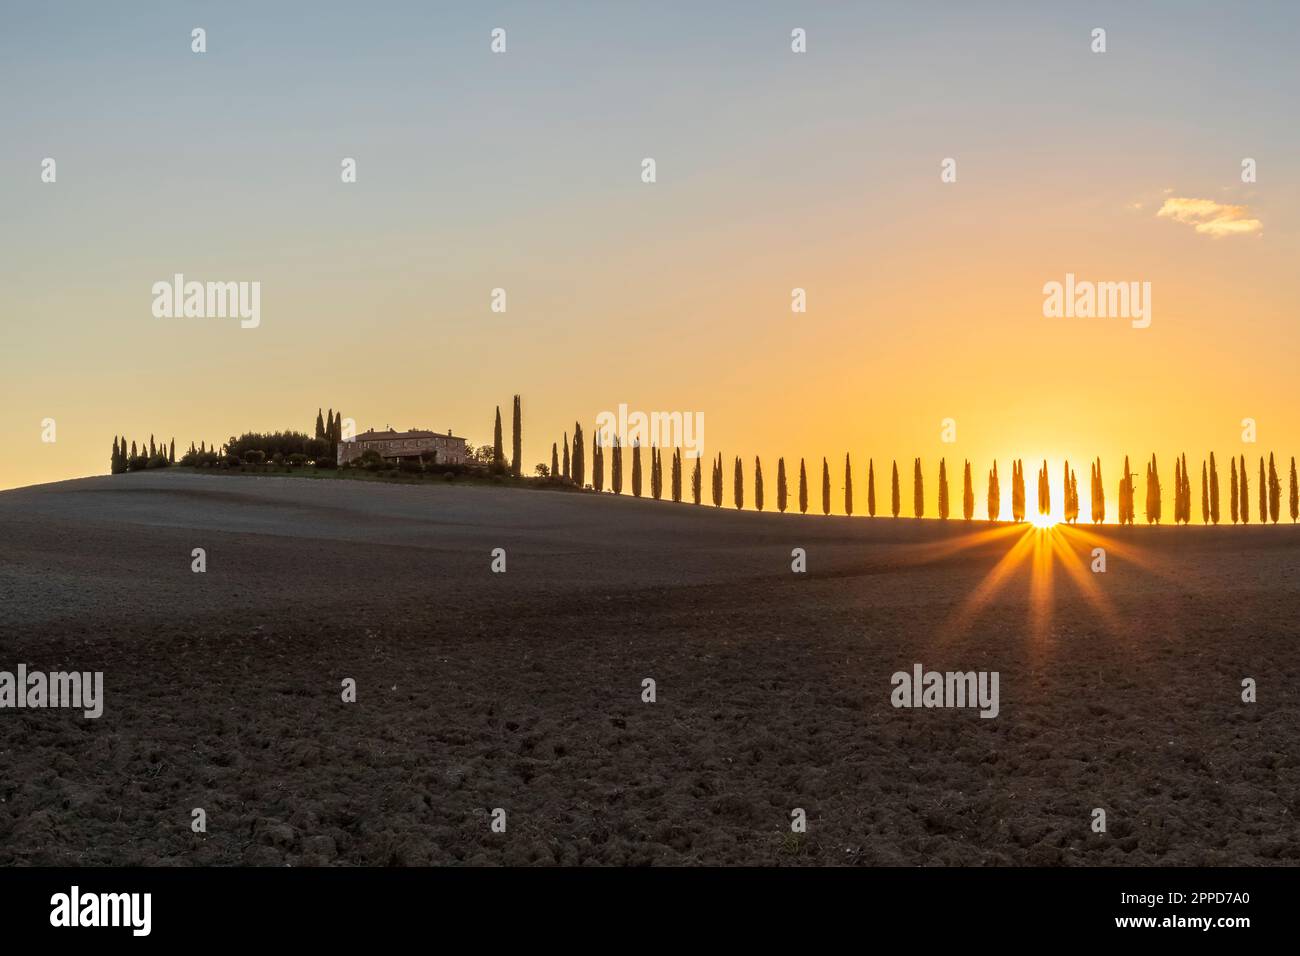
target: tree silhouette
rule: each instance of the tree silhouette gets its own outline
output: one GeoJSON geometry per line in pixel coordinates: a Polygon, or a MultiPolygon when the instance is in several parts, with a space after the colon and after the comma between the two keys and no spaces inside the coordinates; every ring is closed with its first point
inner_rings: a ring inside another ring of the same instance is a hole
{"type": "Polygon", "coordinates": [[[1258,499],[1260,520],[1260,524],[1267,524],[1270,517],[1269,497],[1267,483],[1264,460],[1261,455],[1259,462],[1258,486],[1258,499]]]}
{"type": "MultiPolygon", "coordinates": [[[[495,412],[494,435],[493,458],[493,468],[499,471],[504,469],[505,461],[502,440],[502,423],[499,405],[495,412]]],[[[566,461],[567,459],[567,445],[566,447],[566,461]]],[[[566,468],[566,478],[567,476],[567,466],[566,468]]]]}
{"type": "Polygon", "coordinates": [[[923,517],[924,513],[924,492],[921,460],[919,457],[914,460],[914,495],[913,495],[914,515],[917,519],[923,517]]]}
{"type": "Polygon", "coordinates": [[[1231,507],[1230,511],[1232,523],[1237,524],[1239,520],[1239,484],[1237,468],[1235,458],[1230,458],[1230,489],[1231,507]]]}
{"type": "Polygon", "coordinates": [[[737,456],[734,462],[734,473],[733,496],[734,504],[737,510],[743,509],[744,498],[743,475],[741,458],[737,456]]]}
{"type": "Polygon", "coordinates": [[[552,458],[550,474],[553,478],[559,475],[559,470],[558,447],[556,443],[553,443],[552,450],[552,458]]]}
{"type": "MultiPolygon", "coordinates": [[[[513,474],[518,478],[521,474],[522,463],[521,440],[522,429],[521,420],[521,398],[518,394],[513,399],[513,419],[512,456],[511,469],[513,474]]],[[[595,461],[593,456],[593,467],[595,461]]]]}
{"type": "Polygon", "coordinates": [[[580,423],[575,422],[575,434],[573,440],[573,448],[571,469],[573,482],[580,488],[585,486],[585,443],[580,423]]]}
{"type": "Polygon", "coordinates": [[[968,458],[964,463],[963,486],[963,514],[964,520],[969,521],[973,518],[975,503],[972,481],[971,466],[968,458]]]}
{"type": "Polygon", "coordinates": [[[1070,523],[1077,524],[1080,509],[1077,485],[1077,475],[1072,469],[1069,473],[1069,482],[1070,486],[1069,497],[1069,511],[1067,515],[1067,519],[1070,523]]]}
{"type": "Polygon", "coordinates": [[[1182,521],[1183,485],[1180,460],[1176,455],[1175,460],[1175,473],[1174,480],[1175,482],[1174,521],[1176,525],[1182,521]]]}
{"type": "Polygon", "coordinates": [[[949,508],[948,483],[946,469],[946,459],[941,457],[939,473],[938,498],[938,512],[940,520],[946,520],[949,516],[949,508]]]}
{"type": "Polygon", "coordinates": [[[718,459],[714,463],[714,496],[714,507],[723,507],[723,453],[719,450],[718,459]]]}
{"type": "Polygon", "coordinates": [[[1013,477],[1012,504],[1013,520],[1018,523],[1024,521],[1026,510],[1026,501],[1023,464],[1022,460],[1017,459],[1013,461],[1013,477]]]}
{"type": "Polygon", "coordinates": [[[592,471],[593,487],[597,492],[602,492],[604,488],[604,449],[600,442],[600,433],[598,430],[593,437],[593,467],[592,471]]]}
{"type": "Polygon", "coordinates": [[[1101,471],[1100,459],[1098,457],[1092,465],[1092,481],[1090,518],[1094,524],[1101,524],[1104,520],[1105,513],[1104,490],[1104,483],[1101,471]]]}
{"type": "Polygon", "coordinates": [[[777,487],[777,505],[779,513],[783,513],[787,510],[788,498],[787,477],[783,457],[778,460],[777,487]]]}
{"type": "Polygon", "coordinates": [[[804,459],[801,458],[800,466],[799,485],[799,505],[800,513],[803,514],[807,512],[808,502],[808,492],[806,471],[804,459]]]}
{"type": "Polygon", "coordinates": [[[1000,485],[997,470],[997,463],[995,459],[988,479],[987,502],[987,512],[989,521],[997,521],[1000,517],[1000,485]]]}
{"type": "Polygon", "coordinates": [[[876,513],[876,502],[873,459],[869,459],[868,486],[867,492],[868,502],[868,513],[869,517],[875,517],[876,513]]]}
{"type": "Polygon", "coordinates": [[[1209,459],[1209,489],[1210,519],[1216,526],[1220,520],[1220,503],[1219,482],[1215,455],[1211,451],[1209,459]]]}
{"type": "Polygon", "coordinates": [[[901,511],[901,495],[899,474],[896,459],[893,463],[891,493],[891,499],[892,517],[898,518],[901,511]]]}
{"type": "Polygon", "coordinates": [[[1240,476],[1239,480],[1240,494],[1240,509],[1242,524],[1249,524],[1249,493],[1247,473],[1243,454],[1240,458],[1240,476]]]}
{"type": "Polygon", "coordinates": [[[1291,457],[1289,497],[1289,510],[1294,524],[1300,516],[1300,485],[1297,481],[1297,473],[1295,456],[1291,457]]]}
{"type": "MultiPolygon", "coordinates": [[[[567,432],[563,434],[562,445],[562,476],[565,481],[570,481],[571,464],[569,440],[567,432]]],[[[500,441],[499,420],[497,441],[499,446],[500,441]]],[[[498,411],[498,420],[499,418],[499,409],[498,411]]]]}
{"type": "Polygon", "coordinates": [[[642,491],[642,478],[641,449],[638,436],[634,441],[632,448],[632,469],[631,478],[632,490],[634,497],[641,497],[642,491]]]}
{"type": "Polygon", "coordinates": [[[822,502],[823,512],[826,516],[830,514],[830,480],[828,463],[825,457],[823,459],[822,484],[822,502]]]}
{"type": "Polygon", "coordinates": [[[615,495],[621,494],[623,485],[622,450],[621,441],[619,435],[613,435],[611,474],[611,487],[615,495]]]}
{"type": "Polygon", "coordinates": [[[695,462],[692,475],[692,491],[693,503],[697,506],[701,504],[702,496],[702,475],[701,456],[697,454],[695,458],[695,462]]]}
{"type": "Polygon", "coordinates": [[[763,481],[760,458],[756,455],[755,462],[754,494],[755,496],[755,507],[757,511],[762,512],[764,505],[764,494],[763,481]]]}
{"type": "Polygon", "coordinates": [[[1268,498],[1270,517],[1271,522],[1275,524],[1279,521],[1281,507],[1281,484],[1275,467],[1274,456],[1270,451],[1268,467],[1268,498]]]}
{"type": "Polygon", "coordinates": [[[318,406],[318,413],[315,425],[315,438],[318,440],[325,440],[325,425],[321,410],[318,406]]]}
{"type": "Polygon", "coordinates": [[[661,500],[662,490],[662,452],[653,444],[650,449],[651,453],[650,467],[651,471],[651,492],[653,500],[661,500]]]}
{"type": "Polygon", "coordinates": [[[1146,492],[1146,514],[1148,523],[1160,524],[1162,508],[1161,486],[1158,474],[1158,466],[1154,453],[1148,466],[1146,492]]]}
{"type": "Polygon", "coordinates": [[[682,466],[680,448],[675,447],[673,451],[671,478],[671,498],[673,502],[680,503],[682,499],[682,466]]]}
{"type": "Polygon", "coordinates": [[[846,453],[845,460],[845,514],[852,517],[853,511],[853,498],[852,475],[850,457],[849,453],[846,453]]]}

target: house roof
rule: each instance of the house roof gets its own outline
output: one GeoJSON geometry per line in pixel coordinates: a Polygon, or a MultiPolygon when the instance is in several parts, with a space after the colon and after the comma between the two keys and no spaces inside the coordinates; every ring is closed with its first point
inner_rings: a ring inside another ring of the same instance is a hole
{"type": "Polygon", "coordinates": [[[400,432],[390,429],[383,431],[370,430],[355,436],[354,441],[373,441],[436,438],[446,438],[463,441],[465,440],[449,433],[445,434],[424,430],[416,429],[400,432]]]}

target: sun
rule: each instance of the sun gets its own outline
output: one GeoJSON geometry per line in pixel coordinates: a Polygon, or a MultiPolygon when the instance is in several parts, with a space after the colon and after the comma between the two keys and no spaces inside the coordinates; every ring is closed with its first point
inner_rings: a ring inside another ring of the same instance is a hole
{"type": "Polygon", "coordinates": [[[1042,529],[1051,528],[1057,524],[1056,518],[1049,514],[1036,514],[1029,517],[1031,524],[1035,527],[1042,529]]]}

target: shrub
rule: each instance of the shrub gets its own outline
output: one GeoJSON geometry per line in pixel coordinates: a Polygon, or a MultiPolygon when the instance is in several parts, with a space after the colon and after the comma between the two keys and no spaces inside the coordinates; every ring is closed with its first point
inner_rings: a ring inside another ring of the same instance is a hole
{"type": "Polygon", "coordinates": [[[402,472],[418,474],[423,473],[423,467],[419,460],[407,459],[402,459],[399,466],[402,472]]]}
{"type": "Polygon", "coordinates": [[[314,466],[318,469],[334,469],[338,468],[336,460],[329,458],[323,457],[315,459],[314,466]]]}
{"type": "Polygon", "coordinates": [[[150,469],[164,468],[169,467],[169,461],[166,455],[162,454],[156,454],[148,459],[146,467],[150,469]]]}
{"type": "Polygon", "coordinates": [[[301,466],[306,464],[308,460],[306,454],[295,453],[288,456],[288,464],[292,466],[301,466]]]}
{"type": "Polygon", "coordinates": [[[249,450],[244,452],[243,457],[244,462],[250,464],[262,464],[266,461],[266,456],[264,452],[259,450],[249,450]]]}
{"type": "Polygon", "coordinates": [[[128,458],[128,471],[138,471],[145,470],[148,466],[148,460],[147,456],[139,455],[128,458]]]}
{"type": "Polygon", "coordinates": [[[370,472],[380,472],[386,470],[387,466],[382,460],[371,460],[365,462],[363,467],[370,472]]]}
{"type": "Polygon", "coordinates": [[[235,453],[231,452],[225,455],[224,460],[225,467],[235,467],[241,464],[239,457],[235,453]]]}
{"type": "Polygon", "coordinates": [[[281,452],[277,452],[272,455],[272,462],[277,465],[283,465],[285,462],[285,457],[281,452]]]}

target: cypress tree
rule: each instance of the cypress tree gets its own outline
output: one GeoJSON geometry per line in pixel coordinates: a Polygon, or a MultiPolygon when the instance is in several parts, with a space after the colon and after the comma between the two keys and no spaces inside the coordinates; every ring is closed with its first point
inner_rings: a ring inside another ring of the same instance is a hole
{"type": "Polygon", "coordinates": [[[673,502],[680,503],[682,499],[682,473],[680,448],[674,448],[673,454],[671,480],[671,497],[673,502]]]}
{"type": "Polygon", "coordinates": [[[924,514],[924,501],[923,478],[922,471],[921,460],[918,456],[914,461],[914,516],[920,519],[924,514]]]}
{"type": "Polygon", "coordinates": [[[157,455],[153,433],[150,434],[148,456],[149,460],[152,460],[157,455]]]}
{"type": "Polygon", "coordinates": [[[1249,494],[1247,474],[1244,455],[1240,456],[1240,477],[1239,481],[1240,493],[1240,508],[1241,520],[1243,524],[1249,524],[1249,494]]]}
{"type": "Polygon", "coordinates": [[[764,505],[764,494],[763,481],[760,458],[756,455],[755,462],[755,477],[754,481],[755,493],[755,506],[757,511],[762,512],[764,505]]]}
{"type": "Polygon", "coordinates": [[[901,511],[901,494],[900,479],[896,461],[894,460],[892,469],[891,492],[891,501],[892,517],[898,518],[901,511]]]}
{"type": "Polygon", "coordinates": [[[1239,484],[1235,458],[1230,460],[1230,496],[1231,506],[1230,511],[1232,523],[1237,524],[1239,520],[1239,484]]]}
{"type": "MultiPolygon", "coordinates": [[[[520,477],[522,465],[521,440],[522,431],[521,418],[521,396],[517,394],[513,397],[513,420],[512,453],[511,470],[514,476],[520,477]]],[[[596,461],[600,454],[599,449],[596,448],[593,455],[593,469],[596,465],[596,461]]]]}
{"type": "Polygon", "coordinates": [[[801,458],[799,482],[799,508],[801,514],[806,514],[808,505],[808,492],[805,460],[801,458]]]}
{"type": "Polygon", "coordinates": [[[611,471],[611,488],[615,495],[621,494],[623,486],[622,475],[622,450],[621,441],[618,435],[613,435],[611,471]]]}
{"type": "Polygon", "coordinates": [[[1100,459],[1098,457],[1095,462],[1094,483],[1092,498],[1091,520],[1096,524],[1103,523],[1105,514],[1104,491],[1104,483],[1101,471],[1100,459]]]}
{"type": "Polygon", "coordinates": [[[632,473],[631,478],[632,488],[632,492],[635,497],[640,497],[642,493],[642,477],[641,454],[639,438],[635,438],[632,448],[632,473]]]}
{"type": "Polygon", "coordinates": [[[321,409],[318,406],[318,413],[315,425],[315,439],[322,440],[325,438],[325,427],[321,409]]]}
{"type": "Polygon", "coordinates": [[[604,489],[604,449],[600,442],[600,435],[599,430],[593,437],[593,466],[592,477],[594,490],[601,493],[604,489]]]}
{"type": "Polygon", "coordinates": [[[938,500],[938,513],[941,520],[946,520],[949,516],[948,480],[946,470],[946,459],[941,457],[939,473],[938,500]]]}
{"type": "Polygon", "coordinates": [[[131,451],[130,458],[134,459],[138,457],[136,442],[133,439],[131,446],[131,451]]]}
{"type": "Polygon", "coordinates": [[[1149,523],[1160,524],[1162,505],[1161,485],[1158,474],[1158,466],[1154,453],[1148,469],[1147,496],[1147,519],[1149,523]]]}
{"type": "MultiPolygon", "coordinates": [[[[499,472],[504,470],[505,464],[505,459],[503,447],[502,423],[499,405],[495,411],[493,461],[493,469],[499,472]]],[[[565,455],[565,477],[568,478],[568,455],[567,436],[566,434],[565,455]]]]}
{"type": "Polygon", "coordinates": [[[939,460],[939,518],[945,522],[948,520],[948,460],[941,458],[939,460]]]}
{"type": "Polygon", "coordinates": [[[723,472],[721,454],[719,453],[713,467],[712,482],[712,494],[714,506],[719,508],[722,506],[723,494],[723,472]]]}
{"type": "Polygon", "coordinates": [[[575,422],[575,433],[573,441],[573,451],[571,467],[572,477],[575,484],[580,488],[584,487],[585,483],[586,464],[585,443],[580,423],[575,422]]]}
{"type": "Polygon", "coordinates": [[[849,453],[846,453],[845,462],[845,514],[852,517],[853,511],[853,494],[851,464],[849,453]]]}
{"type": "Polygon", "coordinates": [[[993,521],[999,520],[1000,514],[1000,486],[996,459],[988,479],[987,502],[987,510],[988,520],[993,521]]]}
{"type": "MultiPolygon", "coordinates": [[[[566,431],[562,439],[562,478],[566,481],[570,480],[571,465],[570,448],[569,439],[566,431]]],[[[498,440],[497,447],[500,448],[500,443],[499,426],[498,428],[498,440]]],[[[498,456],[497,460],[500,460],[498,456]]]]}
{"type": "Polygon", "coordinates": [[[779,513],[783,513],[787,510],[788,498],[787,477],[783,457],[778,460],[777,487],[777,505],[779,513]]]}
{"type": "Polygon", "coordinates": [[[1013,463],[1012,513],[1013,521],[1017,523],[1024,521],[1026,509],[1026,498],[1024,481],[1023,460],[1017,458],[1013,463]]]}
{"type": "Polygon", "coordinates": [[[734,463],[733,501],[737,510],[743,509],[744,497],[742,464],[740,456],[736,456],[734,463]]]}
{"type": "Polygon", "coordinates": [[[1220,499],[1218,475],[1215,455],[1211,451],[1209,461],[1209,481],[1210,519],[1216,526],[1220,520],[1220,499]]]}
{"type": "Polygon", "coordinates": [[[823,513],[829,517],[831,508],[830,495],[830,480],[828,463],[825,457],[823,459],[822,484],[822,499],[823,513]]]}
{"type": "Polygon", "coordinates": [[[559,477],[560,471],[558,455],[558,449],[556,443],[553,443],[552,450],[552,455],[550,477],[555,478],[559,477]]]}
{"type": "Polygon", "coordinates": [[[701,504],[702,494],[702,479],[701,456],[696,454],[692,477],[692,489],[693,503],[697,506],[701,504]]]}
{"type": "Polygon", "coordinates": [[[1073,524],[1077,524],[1078,517],[1080,509],[1077,485],[1077,474],[1071,469],[1069,476],[1070,488],[1068,521],[1073,524]]]}
{"type": "Polygon", "coordinates": [[[331,407],[327,417],[322,437],[332,442],[334,439],[334,433],[335,423],[333,411],[331,407]]]}
{"type": "Polygon", "coordinates": [[[110,462],[110,474],[119,474],[119,448],[116,434],[113,439],[113,443],[110,462]]]}
{"type": "Polygon", "coordinates": [[[172,438],[169,443],[168,458],[169,464],[175,465],[176,461],[175,454],[175,447],[174,438],[172,438]]]}
{"type": "Polygon", "coordinates": [[[868,487],[867,491],[868,497],[868,516],[874,518],[876,514],[876,501],[873,460],[869,458],[868,487]]]}
{"type": "Polygon", "coordinates": [[[652,498],[660,501],[662,493],[662,451],[652,444],[651,447],[651,488],[652,498]]]}
{"type": "Polygon", "coordinates": [[[1175,489],[1174,518],[1175,524],[1180,523],[1182,516],[1182,492],[1183,490],[1179,459],[1176,455],[1175,462],[1175,489]]]}
{"type": "Polygon", "coordinates": [[[972,520],[974,512],[975,502],[972,480],[971,467],[969,460],[965,460],[964,466],[963,489],[963,514],[964,520],[968,521],[972,520]]]}
{"type": "Polygon", "coordinates": [[[1260,520],[1261,524],[1267,524],[1270,519],[1270,495],[1266,480],[1265,464],[1262,455],[1259,462],[1259,476],[1258,491],[1260,520]]]}
{"type": "Polygon", "coordinates": [[[1300,516],[1300,485],[1297,481],[1297,473],[1295,456],[1291,460],[1289,490],[1289,510],[1294,524],[1300,516]]]}

